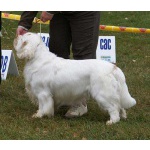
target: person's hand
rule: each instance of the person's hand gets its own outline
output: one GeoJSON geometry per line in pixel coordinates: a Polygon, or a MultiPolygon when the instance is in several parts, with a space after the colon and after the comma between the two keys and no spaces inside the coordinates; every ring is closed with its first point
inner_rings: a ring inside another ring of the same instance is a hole
{"type": "Polygon", "coordinates": [[[18,27],[16,31],[16,36],[21,35],[22,35],[28,32],[28,31],[21,27],[18,27]]]}
{"type": "Polygon", "coordinates": [[[45,22],[52,19],[54,15],[52,14],[50,14],[45,11],[44,10],[41,14],[41,18],[40,16],[41,21],[45,22]]]}

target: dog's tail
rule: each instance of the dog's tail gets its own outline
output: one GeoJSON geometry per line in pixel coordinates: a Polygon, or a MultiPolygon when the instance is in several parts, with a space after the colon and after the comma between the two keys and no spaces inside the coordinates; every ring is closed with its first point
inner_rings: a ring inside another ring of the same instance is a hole
{"type": "Polygon", "coordinates": [[[119,84],[120,98],[121,107],[127,109],[135,105],[136,104],[136,100],[133,98],[131,96],[128,90],[128,88],[126,84],[125,77],[123,73],[120,68],[116,67],[115,66],[114,74],[115,78],[116,78],[120,85],[119,84]]]}

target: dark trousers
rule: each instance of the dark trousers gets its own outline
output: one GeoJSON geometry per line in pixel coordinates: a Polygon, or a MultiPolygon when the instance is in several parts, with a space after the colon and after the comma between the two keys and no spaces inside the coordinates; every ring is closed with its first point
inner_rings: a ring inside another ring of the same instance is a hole
{"type": "Polygon", "coordinates": [[[66,59],[69,59],[70,55],[70,47],[72,43],[72,47],[73,57],[75,59],[95,59],[96,57],[96,51],[98,40],[99,32],[100,12],[92,11],[94,12],[87,12],[89,11],[83,12],[71,12],[70,13],[66,12],[55,14],[50,23],[50,40],[49,44],[50,51],[56,54],[57,56],[62,57],[66,59]]]}

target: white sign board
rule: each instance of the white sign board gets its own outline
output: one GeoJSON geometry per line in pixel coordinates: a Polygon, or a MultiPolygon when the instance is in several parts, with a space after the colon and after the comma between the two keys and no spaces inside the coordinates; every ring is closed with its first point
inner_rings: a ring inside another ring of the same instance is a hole
{"type": "Polygon", "coordinates": [[[39,36],[40,34],[43,41],[49,49],[49,34],[47,33],[38,33],[39,36]]]}
{"type": "Polygon", "coordinates": [[[8,72],[10,74],[16,75],[19,75],[18,69],[16,63],[13,52],[11,51],[13,50],[2,50],[1,63],[1,76],[2,80],[6,80],[8,72]]]}
{"type": "MultiPolygon", "coordinates": [[[[96,52],[96,59],[100,59],[108,61],[114,63],[116,63],[116,47],[115,40],[115,36],[99,36],[98,44],[96,52]]],[[[48,33],[39,33],[37,34],[41,35],[43,42],[47,45],[45,46],[49,47],[49,38],[50,38],[48,33]]]]}
{"type": "Polygon", "coordinates": [[[99,59],[105,60],[109,62],[116,63],[116,47],[115,40],[115,36],[99,36],[98,44],[96,52],[96,58],[99,59]]]}

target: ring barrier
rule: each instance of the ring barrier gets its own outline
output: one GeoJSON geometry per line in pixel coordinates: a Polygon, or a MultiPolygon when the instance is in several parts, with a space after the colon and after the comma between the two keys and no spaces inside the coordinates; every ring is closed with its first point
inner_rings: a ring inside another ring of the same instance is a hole
{"type": "MultiPolygon", "coordinates": [[[[109,31],[123,32],[138,33],[145,33],[150,34],[150,29],[144,28],[138,28],[130,27],[116,26],[100,25],[99,28],[100,30],[109,31]]],[[[14,14],[2,13],[1,16],[2,18],[14,20],[20,20],[20,17],[22,16],[14,14]]],[[[35,17],[33,21],[34,23],[49,24],[50,22],[51,21],[43,22],[39,19],[35,17]]]]}

